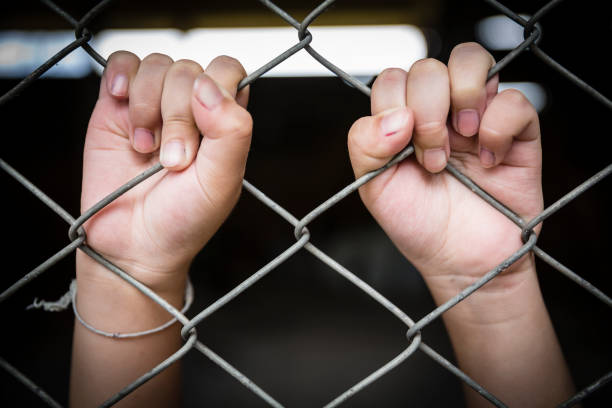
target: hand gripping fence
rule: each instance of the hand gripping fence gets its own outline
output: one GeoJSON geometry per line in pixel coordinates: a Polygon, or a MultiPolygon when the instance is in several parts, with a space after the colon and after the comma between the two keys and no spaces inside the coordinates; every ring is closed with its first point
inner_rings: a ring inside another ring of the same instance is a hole
{"type": "MultiPolygon", "coordinates": [[[[186,317],[153,291],[110,262],[88,245],[82,225],[109,203],[163,168],[158,164],[134,178],[75,219],[39,189],[4,161],[0,159],[0,167],[48,206],[70,225],[69,231],[70,243],[65,247],[0,294],[0,303],[78,248],[157,303],[184,326],[181,332],[185,342],[181,348],[150,371],[128,385],[102,404],[106,407],[112,405],[194,349],[199,351],[271,406],[279,408],[283,405],[197,339],[196,326],[299,251],[306,250],[356,286],[394,315],[406,325],[406,348],[393,359],[328,403],[327,407],[336,407],[405,361],[418,349],[476,391],[495,406],[504,407],[502,402],[421,340],[421,331],[434,320],[477,290],[530,251],[608,306],[612,306],[611,298],[536,246],[537,236],[532,229],[579,196],[612,172],[612,163],[547,208],[532,220],[524,220],[485,191],[449,163],[445,169],[469,189],[516,224],[524,243],[521,248],[478,280],[416,322],[381,294],[315,246],[311,241],[307,226],[323,213],[387,169],[410,156],[415,150],[410,145],[384,166],[361,177],[318,206],[301,219],[295,217],[250,183],[244,179],[242,187],[294,227],[295,243],[232,290],[190,319],[186,317]]],[[[499,72],[523,52],[530,52],[603,105],[612,109],[612,102],[546,54],[537,44],[542,32],[538,21],[563,0],[551,0],[527,20],[495,0],[483,1],[524,27],[524,41],[509,53],[490,70],[489,78],[499,72]]],[[[303,49],[326,68],[368,97],[371,91],[366,85],[344,72],[310,46],[313,37],[308,30],[309,25],[336,1],[328,0],[321,3],[300,22],[269,0],[258,1],[297,30],[299,42],[245,78],[239,85],[239,89],[253,82],[274,67],[303,49]]],[[[85,27],[110,4],[112,0],[103,0],[77,21],[50,0],[40,0],[74,27],[76,39],[34,71],[13,88],[0,97],[0,107],[17,96],[52,66],[80,47],[103,67],[106,61],[88,44],[93,35],[85,27]]],[[[50,406],[55,407],[61,406],[50,396],[9,363],[0,357],[0,365],[50,406]]],[[[612,370],[560,405],[564,407],[573,406],[612,380],[612,370]]]]}

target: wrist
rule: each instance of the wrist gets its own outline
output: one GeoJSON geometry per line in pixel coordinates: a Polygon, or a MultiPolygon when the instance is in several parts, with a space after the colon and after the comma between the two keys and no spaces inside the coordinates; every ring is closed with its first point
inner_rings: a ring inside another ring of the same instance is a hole
{"type": "MultiPolygon", "coordinates": [[[[110,257],[106,257],[108,260],[134,278],[164,298],[177,298],[182,299],[185,288],[190,264],[188,263],[171,267],[164,266],[163,268],[153,269],[143,266],[136,262],[117,260],[110,257]]],[[[76,259],[76,275],[79,286],[85,285],[94,287],[105,288],[119,288],[127,285],[132,286],[122,278],[83,252],[78,249],[76,259]]]]}
{"type": "MultiPolygon", "coordinates": [[[[77,258],[77,286],[76,307],[83,320],[100,330],[116,333],[135,332],[151,329],[167,322],[172,316],[153,300],[141,292],[135,287],[79,251],[77,258]]],[[[154,285],[136,278],[153,290],[157,294],[177,309],[181,309],[184,303],[186,280],[186,273],[173,274],[173,280],[161,279],[153,280],[154,285]]]]}
{"type": "MultiPolygon", "coordinates": [[[[463,324],[470,323],[477,325],[486,325],[515,320],[531,313],[535,305],[543,304],[542,297],[536,273],[534,255],[530,253],[519,260],[509,268],[502,272],[451,308],[443,316],[446,321],[458,320],[463,324]]],[[[422,271],[427,285],[437,305],[442,305],[471,285],[479,281],[488,270],[484,271],[478,275],[454,273],[426,273],[429,271],[422,271]]]]}

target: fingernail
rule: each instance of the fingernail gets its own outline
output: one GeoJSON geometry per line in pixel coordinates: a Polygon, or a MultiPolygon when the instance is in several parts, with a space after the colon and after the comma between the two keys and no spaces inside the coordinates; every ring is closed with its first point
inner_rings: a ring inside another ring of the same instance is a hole
{"type": "Polygon", "coordinates": [[[196,99],[208,110],[212,110],[220,104],[223,99],[223,95],[218,87],[213,80],[207,77],[199,77],[195,82],[194,86],[196,99]]]}
{"type": "Polygon", "coordinates": [[[477,111],[472,109],[465,109],[458,112],[457,125],[458,130],[461,135],[466,136],[471,136],[475,135],[478,131],[479,125],[479,115],[477,111]]]}
{"type": "Polygon", "coordinates": [[[483,147],[481,147],[480,152],[480,160],[482,165],[488,167],[492,167],[495,163],[495,157],[494,153],[487,149],[483,147]]]}
{"type": "Polygon", "coordinates": [[[400,108],[393,111],[386,113],[383,117],[380,123],[381,131],[384,136],[391,136],[397,133],[405,127],[408,123],[409,117],[405,109],[400,108]]]}
{"type": "Polygon", "coordinates": [[[424,165],[429,171],[437,173],[445,168],[447,160],[447,156],[444,148],[437,148],[435,149],[429,149],[424,151],[423,157],[424,165]]]}
{"type": "Polygon", "coordinates": [[[166,143],[162,148],[160,161],[164,167],[173,167],[181,163],[184,159],[186,154],[184,145],[182,141],[171,141],[166,143]]]}
{"type": "Polygon", "coordinates": [[[127,96],[128,86],[128,77],[124,74],[118,74],[113,77],[111,88],[111,94],[115,96],[127,96]]]}
{"type": "Polygon", "coordinates": [[[154,147],[154,137],[153,133],[149,130],[144,128],[135,128],[134,133],[133,141],[135,150],[140,152],[145,153],[152,151],[154,147]]]}

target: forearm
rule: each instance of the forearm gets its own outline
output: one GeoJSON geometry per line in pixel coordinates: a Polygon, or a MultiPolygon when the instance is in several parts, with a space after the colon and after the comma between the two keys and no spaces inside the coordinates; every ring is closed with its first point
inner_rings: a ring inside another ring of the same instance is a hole
{"type": "MultiPolygon", "coordinates": [[[[539,288],[533,260],[526,262],[528,269],[512,276],[498,276],[499,281],[483,287],[448,311],[443,316],[460,368],[468,375],[510,407],[549,407],[554,406],[573,395],[574,387],[558,341],[539,288]]],[[[457,294],[460,289],[452,290],[450,285],[440,285],[438,281],[431,289],[436,303],[441,304],[457,294]]],[[[466,385],[466,400],[469,407],[489,407],[489,403],[466,385]]]]}
{"type": "MultiPolygon", "coordinates": [[[[159,332],[139,337],[115,339],[94,333],[75,320],[70,389],[70,405],[76,407],[97,406],[154,367],[181,347],[180,324],[175,324],[159,332]]],[[[80,251],[77,256],[77,310],[85,322],[100,330],[116,333],[126,333],[142,331],[157,327],[171,319],[170,315],[156,303],[122,280],[103,268],[80,251]],[[101,280],[100,276],[109,277],[101,280]]],[[[126,407],[138,406],[157,407],[176,406],[180,398],[180,368],[178,364],[174,364],[124,398],[117,406],[126,407]]],[[[158,293],[178,310],[183,306],[184,282],[177,282],[168,292],[158,293]]]]}

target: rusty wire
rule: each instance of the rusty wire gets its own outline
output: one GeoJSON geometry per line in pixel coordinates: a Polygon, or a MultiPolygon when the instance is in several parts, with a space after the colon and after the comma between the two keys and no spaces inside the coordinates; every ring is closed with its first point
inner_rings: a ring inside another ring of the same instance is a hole
{"type": "MultiPolygon", "coordinates": [[[[271,406],[278,407],[282,405],[239,371],[198,340],[196,328],[204,320],[299,251],[305,250],[352,283],[398,318],[407,328],[405,349],[393,359],[331,401],[326,407],[337,406],[405,361],[418,349],[475,390],[495,406],[505,407],[501,401],[422,341],[420,332],[435,319],[477,290],[530,251],[608,306],[612,306],[611,298],[535,245],[538,237],[533,230],[538,224],[575,199],[612,172],[612,164],[582,183],[531,220],[524,220],[481,188],[449,163],[445,169],[472,191],[515,223],[524,243],[521,248],[477,281],[446,302],[415,322],[406,314],[380,293],[312,244],[307,226],[333,206],[390,167],[409,157],[415,150],[409,145],[384,166],[361,177],[315,208],[299,220],[246,180],[243,181],[243,188],[285,220],[294,230],[296,242],[240,284],[190,319],[186,317],[153,291],[107,260],[87,244],[82,224],[122,194],[162,169],[159,163],[119,188],[77,218],[73,217],[7,163],[0,158],[0,167],[44,203],[69,224],[69,244],[1,293],[0,304],[60,260],[79,248],[164,308],[183,325],[181,333],[186,342],[181,348],[154,368],[104,402],[101,406],[111,406],[193,349],[199,351],[271,406]]],[[[561,75],[606,107],[612,108],[612,102],[546,54],[538,45],[541,34],[540,19],[563,0],[552,0],[535,12],[530,19],[526,20],[496,0],[483,1],[524,27],[524,42],[509,53],[489,71],[490,78],[524,52],[530,52],[561,75]]],[[[313,37],[307,28],[336,1],[326,0],[321,3],[300,22],[269,0],[258,1],[297,30],[297,41],[295,45],[246,77],[239,85],[239,89],[255,81],[272,68],[303,49],[329,70],[365,95],[370,96],[370,88],[335,65],[310,46],[313,37]]],[[[13,88],[0,97],[0,106],[15,98],[56,63],[78,48],[82,48],[96,61],[104,67],[105,61],[88,43],[92,37],[86,26],[108,7],[112,0],[102,0],[78,21],[50,0],[40,0],[75,29],[75,40],[26,77],[13,88]]],[[[56,407],[60,405],[17,369],[0,357],[0,366],[29,388],[50,406],[56,407]]],[[[612,370],[560,405],[566,407],[577,404],[590,394],[612,380],[612,370]]]]}

